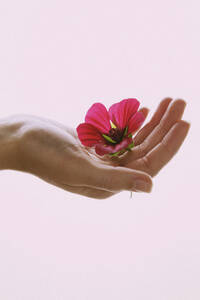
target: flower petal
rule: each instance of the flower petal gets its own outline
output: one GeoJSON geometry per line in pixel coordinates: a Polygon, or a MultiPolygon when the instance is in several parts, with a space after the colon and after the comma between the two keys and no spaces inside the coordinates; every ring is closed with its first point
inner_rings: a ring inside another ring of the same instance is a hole
{"type": "Polygon", "coordinates": [[[82,123],[76,128],[79,139],[84,146],[92,147],[93,146],[98,143],[103,142],[104,142],[104,139],[96,128],[90,124],[86,123],[82,123]]]}
{"type": "Polygon", "coordinates": [[[131,133],[132,134],[141,126],[145,119],[144,115],[140,112],[138,112],[134,114],[130,119],[128,125],[128,131],[127,135],[131,133]]]}
{"type": "Polygon", "coordinates": [[[103,156],[104,154],[113,153],[117,152],[128,147],[128,145],[132,143],[132,138],[126,138],[123,140],[118,144],[113,146],[114,145],[108,145],[100,143],[95,146],[95,150],[98,155],[103,156]]]}
{"type": "Polygon", "coordinates": [[[85,122],[90,124],[97,128],[100,132],[104,133],[108,133],[111,128],[109,115],[107,110],[105,106],[101,103],[94,103],[90,108],[87,113],[85,118],[85,122]]]}
{"type": "Polygon", "coordinates": [[[140,104],[140,103],[137,99],[133,98],[129,98],[121,101],[112,105],[109,109],[109,115],[111,120],[118,128],[123,129],[126,127],[132,115],[136,113],[140,104]]]}

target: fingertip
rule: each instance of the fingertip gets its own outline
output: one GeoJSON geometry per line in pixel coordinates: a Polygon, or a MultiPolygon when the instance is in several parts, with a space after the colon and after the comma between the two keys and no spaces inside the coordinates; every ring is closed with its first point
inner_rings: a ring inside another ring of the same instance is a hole
{"type": "Polygon", "coordinates": [[[187,130],[188,131],[189,130],[191,126],[191,122],[190,122],[183,120],[179,120],[178,123],[182,125],[181,126],[187,130]]]}
{"type": "Polygon", "coordinates": [[[187,104],[187,103],[184,99],[178,98],[176,99],[175,99],[174,103],[178,104],[183,106],[184,108],[185,110],[185,108],[187,104]]]}
{"type": "Polygon", "coordinates": [[[137,171],[137,176],[134,172],[134,174],[133,187],[132,185],[133,190],[144,192],[150,193],[152,191],[153,183],[152,179],[150,175],[142,171],[137,171]]]}
{"type": "Polygon", "coordinates": [[[133,186],[133,190],[134,190],[142,192],[150,193],[152,190],[152,185],[153,187],[152,183],[139,179],[135,181],[133,186]]]}
{"type": "Polygon", "coordinates": [[[139,111],[140,112],[144,115],[145,119],[146,118],[150,110],[146,107],[142,107],[139,111]]]}
{"type": "Polygon", "coordinates": [[[166,97],[160,102],[164,102],[169,104],[173,99],[172,97],[166,97]]]}

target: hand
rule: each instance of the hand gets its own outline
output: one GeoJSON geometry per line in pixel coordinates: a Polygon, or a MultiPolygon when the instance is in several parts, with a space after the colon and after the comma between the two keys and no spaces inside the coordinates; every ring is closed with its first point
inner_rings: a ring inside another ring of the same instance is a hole
{"type": "MultiPolygon", "coordinates": [[[[127,153],[123,157],[117,158],[100,157],[95,154],[91,148],[86,148],[82,146],[78,138],[75,130],[51,120],[27,115],[13,116],[3,123],[14,124],[15,132],[16,149],[15,154],[11,157],[16,157],[15,162],[11,168],[33,174],[50,183],[71,192],[98,199],[105,199],[123,190],[150,192],[152,185],[152,181],[150,175],[153,176],[157,165],[157,171],[164,166],[167,162],[174,154],[180,146],[188,131],[189,124],[183,121],[178,121],[181,117],[185,106],[183,101],[176,100],[167,111],[168,104],[172,101],[165,99],[160,105],[152,120],[144,127],[139,131],[134,140],[136,145],[133,152],[127,153]],[[167,145],[168,141],[173,144],[173,152],[168,153],[163,145],[167,145]],[[165,142],[158,146],[159,152],[156,147],[151,154],[150,149],[161,142],[163,135],[165,142]],[[151,164],[148,160],[150,155],[151,164]]],[[[143,112],[146,116],[149,110],[142,108],[143,112]]]]}
{"type": "Polygon", "coordinates": [[[14,169],[33,174],[50,183],[71,192],[80,194],[89,197],[100,199],[108,198],[114,194],[123,190],[150,192],[152,184],[151,177],[145,173],[121,167],[114,167],[103,162],[96,157],[92,157],[80,143],[77,137],[75,130],[53,121],[46,119],[28,115],[16,115],[0,121],[0,137],[4,136],[3,140],[0,138],[0,145],[2,140],[2,144],[7,146],[0,149],[6,148],[0,152],[0,169],[14,169]]]}

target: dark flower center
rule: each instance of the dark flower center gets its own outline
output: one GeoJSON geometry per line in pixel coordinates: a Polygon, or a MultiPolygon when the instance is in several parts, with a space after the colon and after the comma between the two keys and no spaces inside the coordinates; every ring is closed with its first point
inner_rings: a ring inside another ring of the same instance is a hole
{"type": "Polygon", "coordinates": [[[121,142],[122,138],[123,138],[124,130],[121,130],[117,128],[114,128],[110,129],[108,136],[118,143],[121,142]]]}

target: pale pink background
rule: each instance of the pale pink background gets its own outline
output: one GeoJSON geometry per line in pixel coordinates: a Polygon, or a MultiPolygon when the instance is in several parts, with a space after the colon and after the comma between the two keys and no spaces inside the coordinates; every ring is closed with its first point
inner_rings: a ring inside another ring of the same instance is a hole
{"type": "Polygon", "coordinates": [[[142,103],[151,109],[150,118],[160,100],[167,96],[185,99],[188,103],[184,118],[192,123],[190,133],[181,150],[171,163],[154,179],[154,187],[151,194],[134,194],[132,201],[128,192],[124,192],[107,200],[95,200],[72,194],[48,184],[31,175],[12,171],[0,171],[0,299],[7,300],[60,300],[64,299],[77,300],[147,300],[200,300],[200,240],[199,161],[200,57],[200,6],[198,1],[143,1],[112,0],[90,1],[5,0],[0,2],[0,118],[17,113],[27,113],[52,118],[63,123],[74,126],[83,121],[84,115],[89,106],[96,101],[101,101],[109,107],[112,103],[128,97],[137,97],[142,103]]]}

